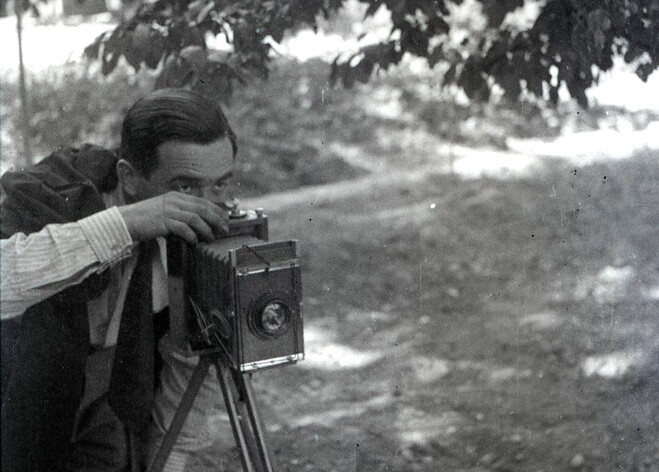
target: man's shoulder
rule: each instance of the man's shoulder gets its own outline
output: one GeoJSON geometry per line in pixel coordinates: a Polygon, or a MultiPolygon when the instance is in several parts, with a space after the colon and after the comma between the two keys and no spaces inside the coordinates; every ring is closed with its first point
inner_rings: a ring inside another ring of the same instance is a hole
{"type": "Polygon", "coordinates": [[[32,233],[51,223],[66,223],[78,220],[105,208],[101,194],[116,188],[117,178],[114,170],[117,159],[116,152],[92,145],[86,144],[78,148],[61,147],[34,166],[18,171],[8,172],[3,175],[1,180],[3,195],[0,231],[3,237],[7,237],[16,232],[32,233]]]}
{"type": "Polygon", "coordinates": [[[117,182],[115,167],[118,157],[115,151],[107,149],[91,144],[84,144],[78,147],[59,146],[56,150],[36,164],[21,170],[7,172],[2,177],[3,190],[7,192],[11,190],[12,186],[19,186],[27,182],[37,181],[54,188],[63,185],[79,183],[91,183],[101,192],[106,192],[111,190],[116,186],[117,182]]]}

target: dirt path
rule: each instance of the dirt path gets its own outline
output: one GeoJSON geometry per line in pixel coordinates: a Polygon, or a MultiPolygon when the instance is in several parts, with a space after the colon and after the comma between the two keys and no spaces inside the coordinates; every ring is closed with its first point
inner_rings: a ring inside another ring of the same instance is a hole
{"type": "Polygon", "coordinates": [[[370,155],[365,149],[342,146],[338,149],[345,161],[354,166],[368,171],[370,175],[354,180],[307,187],[286,192],[271,194],[261,198],[246,199],[243,204],[246,208],[261,206],[274,213],[295,205],[326,204],[342,199],[349,199],[361,194],[367,194],[375,189],[393,185],[406,185],[422,181],[428,176],[446,174],[452,171],[457,177],[472,178],[487,176],[502,178],[517,178],[537,174],[550,163],[558,160],[570,165],[584,166],[599,161],[626,159],[640,150],[659,150],[659,123],[653,122],[646,129],[621,131],[605,130],[569,134],[550,141],[509,139],[512,150],[508,151],[483,148],[477,149],[459,145],[442,143],[438,138],[432,138],[433,143],[427,143],[432,149],[431,162],[409,168],[402,165],[380,162],[378,156],[370,155]],[[453,159],[453,170],[448,164],[453,159]]]}
{"type": "MultiPolygon", "coordinates": [[[[657,356],[659,333],[659,276],[656,241],[657,207],[633,205],[653,193],[659,173],[655,158],[579,167],[578,174],[551,161],[543,171],[515,179],[463,179],[447,176],[434,169],[371,176],[360,180],[275,195],[254,202],[271,210],[273,237],[300,237],[304,271],[306,360],[297,366],[261,373],[256,378],[256,388],[263,408],[277,471],[551,471],[659,470],[656,442],[659,432],[657,356]]],[[[221,456],[215,448],[195,464],[196,472],[212,471],[221,456]]]]}

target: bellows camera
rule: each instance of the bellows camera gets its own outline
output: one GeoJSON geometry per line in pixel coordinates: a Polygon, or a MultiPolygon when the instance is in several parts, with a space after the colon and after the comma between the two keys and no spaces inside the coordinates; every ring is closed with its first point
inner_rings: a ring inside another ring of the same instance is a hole
{"type": "Polygon", "coordinates": [[[247,211],[233,209],[230,214],[229,231],[227,235],[213,242],[191,246],[181,240],[172,238],[168,241],[168,258],[170,318],[170,336],[181,352],[189,356],[215,352],[222,352],[232,368],[243,373],[296,362],[304,358],[301,274],[300,264],[295,240],[268,242],[268,220],[261,210],[247,211]]]}

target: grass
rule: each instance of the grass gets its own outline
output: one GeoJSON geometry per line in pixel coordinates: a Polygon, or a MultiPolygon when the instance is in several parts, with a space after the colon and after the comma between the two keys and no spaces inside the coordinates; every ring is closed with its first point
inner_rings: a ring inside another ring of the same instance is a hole
{"type": "MultiPolygon", "coordinates": [[[[416,181],[402,176],[426,164],[444,164],[448,158],[437,154],[434,145],[444,139],[503,147],[501,135],[536,136],[548,122],[542,110],[525,115],[506,110],[461,108],[421,93],[430,89],[418,79],[392,75],[356,90],[328,89],[324,63],[282,63],[269,82],[240,89],[227,113],[241,138],[241,176],[244,195],[258,196],[267,209],[275,191],[353,179],[357,192],[336,193],[316,202],[301,190],[297,203],[271,215],[272,238],[299,238],[303,258],[308,360],[296,366],[259,374],[255,379],[278,471],[421,470],[521,471],[566,470],[578,454],[584,459],[579,471],[659,470],[659,459],[653,446],[659,429],[656,395],[659,380],[652,360],[657,358],[656,292],[659,282],[656,236],[658,153],[650,150],[627,160],[575,167],[554,159],[534,175],[517,179],[484,178],[471,180],[431,172],[416,181]],[[587,358],[619,353],[640,353],[640,360],[616,377],[586,376],[582,365],[587,358]],[[384,169],[394,173],[386,184],[365,186],[360,177],[384,169]],[[330,366],[336,356],[362,360],[353,367],[330,366]],[[487,132],[468,132],[462,121],[475,115],[470,128],[487,132]]],[[[78,71],[66,71],[33,81],[35,146],[42,153],[59,143],[88,140],[114,146],[122,111],[148,89],[149,80],[121,73],[101,82],[78,71]]],[[[16,155],[14,84],[3,84],[3,160],[16,155]]],[[[195,458],[195,472],[213,470],[224,457],[215,448],[195,458]]],[[[581,126],[596,126],[597,113],[581,120],[581,126]]]]}
{"type": "MultiPolygon", "coordinates": [[[[360,194],[336,195],[315,203],[301,197],[299,204],[271,216],[274,238],[297,237],[301,238],[304,273],[308,360],[297,366],[256,375],[257,389],[265,414],[278,470],[294,471],[413,470],[529,471],[546,470],[658,470],[659,462],[654,443],[659,427],[656,405],[657,375],[653,360],[659,353],[656,299],[648,294],[659,285],[656,244],[658,160],[654,150],[628,160],[577,167],[549,160],[544,170],[522,179],[465,179],[430,173],[421,181],[370,187],[360,194]],[[622,352],[639,352],[640,360],[613,378],[585,375],[584,360],[622,352]],[[352,368],[323,367],[336,344],[374,359],[352,368]],[[631,271],[631,280],[606,281],[607,267],[631,271]]],[[[217,449],[198,459],[194,471],[205,472],[217,461],[217,449]]]]}

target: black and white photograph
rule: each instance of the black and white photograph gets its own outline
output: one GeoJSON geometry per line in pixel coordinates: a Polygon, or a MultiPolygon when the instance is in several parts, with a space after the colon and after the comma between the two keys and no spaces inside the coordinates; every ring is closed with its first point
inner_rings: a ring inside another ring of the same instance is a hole
{"type": "Polygon", "coordinates": [[[659,0],[0,0],[0,206],[1,472],[659,472],[659,0]]]}

